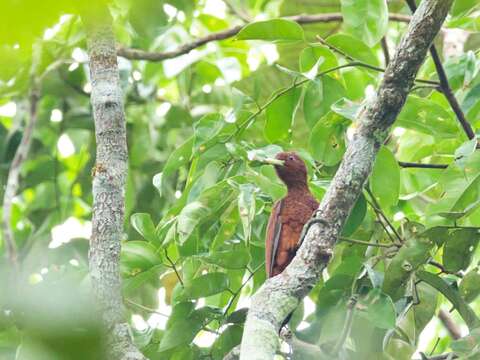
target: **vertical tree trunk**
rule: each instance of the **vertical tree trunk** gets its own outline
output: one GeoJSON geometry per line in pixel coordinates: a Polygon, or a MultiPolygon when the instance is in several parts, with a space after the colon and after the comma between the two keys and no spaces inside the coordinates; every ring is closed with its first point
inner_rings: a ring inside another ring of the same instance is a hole
{"type": "Polygon", "coordinates": [[[124,308],[122,299],[119,266],[119,259],[124,220],[124,197],[128,154],[127,149],[125,117],[117,63],[115,43],[111,17],[107,8],[101,5],[90,7],[81,14],[87,33],[89,60],[92,87],[91,100],[95,125],[97,151],[96,152],[96,164],[93,170],[93,207],[92,234],[90,242],[89,262],[90,274],[94,292],[103,314],[103,318],[109,334],[109,350],[111,359],[146,359],[133,344],[128,325],[124,318],[124,308]]]}
{"type": "Polygon", "coordinates": [[[370,174],[377,152],[387,136],[390,128],[404,104],[417,72],[423,62],[431,44],[447,15],[453,0],[424,0],[414,15],[393,59],[389,63],[375,99],[368,104],[358,120],[359,126],[347,149],[342,162],[319,207],[319,216],[322,222],[311,226],[296,256],[283,273],[266,281],[253,297],[245,326],[241,347],[241,360],[272,360],[278,347],[278,331],[283,321],[295,308],[317,282],[323,270],[329,262],[333,247],[357,198],[370,174]]]}

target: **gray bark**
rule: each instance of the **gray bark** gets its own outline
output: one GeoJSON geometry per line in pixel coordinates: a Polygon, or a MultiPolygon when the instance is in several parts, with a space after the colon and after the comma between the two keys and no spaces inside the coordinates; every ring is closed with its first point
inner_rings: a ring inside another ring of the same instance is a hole
{"type": "Polygon", "coordinates": [[[120,86],[115,44],[110,15],[107,8],[95,5],[90,11],[82,13],[82,17],[87,33],[90,72],[92,86],[91,101],[95,126],[97,148],[96,153],[96,162],[93,172],[93,207],[92,234],[90,242],[89,261],[90,274],[93,290],[102,312],[104,321],[109,334],[109,359],[139,360],[145,358],[133,344],[128,324],[125,320],[124,307],[122,300],[119,267],[120,251],[124,220],[124,197],[128,154],[127,150],[125,118],[122,92],[120,86]]]}
{"type": "Polygon", "coordinates": [[[342,162],[332,182],[319,207],[318,216],[323,222],[311,226],[296,256],[283,273],[266,281],[253,297],[250,310],[248,314],[241,346],[241,360],[262,360],[273,359],[278,346],[278,330],[285,318],[291,313],[317,282],[331,257],[333,247],[339,236],[343,226],[371,171],[378,150],[386,138],[389,130],[401,109],[413,84],[417,72],[422,63],[433,40],[440,29],[453,0],[424,0],[414,15],[394,57],[387,68],[374,100],[369,103],[358,119],[359,126],[353,139],[349,144],[342,162]]]}

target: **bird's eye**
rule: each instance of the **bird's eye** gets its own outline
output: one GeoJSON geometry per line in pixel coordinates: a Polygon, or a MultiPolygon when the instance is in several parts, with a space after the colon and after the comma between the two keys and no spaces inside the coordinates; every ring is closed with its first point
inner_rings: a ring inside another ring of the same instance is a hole
{"type": "Polygon", "coordinates": [[[292,161],[294,160],[294,156],[291,155],[287,158],[292,161]]]}

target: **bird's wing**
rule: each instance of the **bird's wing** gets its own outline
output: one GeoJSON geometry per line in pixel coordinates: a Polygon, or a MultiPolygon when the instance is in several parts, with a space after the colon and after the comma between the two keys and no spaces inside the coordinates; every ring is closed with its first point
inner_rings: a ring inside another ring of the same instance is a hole
{"type": "Polygon", "coordinates": [[[269,220],[267,228],[266,243],[266,268],[267,276],[270,277],[273,272],[273,268],[275,263],[275,259],[277,254],[281,235],[282,227],[282,222],[281,213],[283,205],[283,199],[276,202],[272,210],[269,220]]]}

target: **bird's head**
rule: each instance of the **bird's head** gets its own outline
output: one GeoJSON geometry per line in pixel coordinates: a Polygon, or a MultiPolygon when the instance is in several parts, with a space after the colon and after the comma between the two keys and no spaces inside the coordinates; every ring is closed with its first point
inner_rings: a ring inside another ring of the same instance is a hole
{"type": "Polygon", "coordinates": [[[293,152],[281,152],[276,155],[276,159],[281,161],[283,164],[275,164],[274,166],[278,176],[288,187],[303,186],[307,184],[307,170],[306,166],[304,162],[297,153],[293,152]]]}

